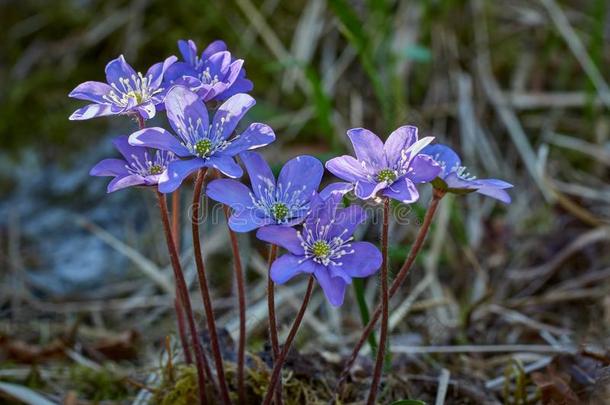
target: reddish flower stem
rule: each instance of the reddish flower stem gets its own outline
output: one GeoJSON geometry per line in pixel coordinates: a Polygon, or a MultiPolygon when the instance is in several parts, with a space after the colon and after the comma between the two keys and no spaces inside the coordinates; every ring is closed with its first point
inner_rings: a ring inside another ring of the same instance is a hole
{"type": "MultiPolygon", "coordinates": [[[[183,305],[181,305],[180,292],[176,283],[176,297],[174,300],[174,306],[176,314],[179,335],[186,363],[188,364],[192,364],[192,358],[188,344],[184,316],[194,316],[191,314],[184,314],[185,309],[183,305]]],[[[179,239],[180,234],[179,229],[179,219],[180,215],[179,202],[179,192],[178,190],[173,193],[172,202],[172,235],[177,252],[179,252],[179,239]]],[[[136,114],[135,116],[139,129],[141,130],[145,128],[145,122],[143,118],[140,114],[136,114]]],[[[210,373],[207,375],[211,377],[210,373]]]]}
{"type": "Polygon", "coordinates": [[[180,190],[178,189],[172,193],[172,231],[177,249],[180,250],[180,239],[181,235],[180,228],[180,216],[181,212],[180,201],[180,190]]]}
{"type": "MultiPolygon", "coordinates": [[[[445,191],[434,189],[433,196],[426,213],[421,227],[412,246],[408,256],[400,269],[389,290],[389,298],[392,298],[404,282],[413,264],[423,245],[439,203],[446,193],[445,191]]],[[[338,394],[342,393],[349,371],[355,362],[360,351],[370,334],[373,330],[382,313],[380,304],[373,313],[369,322],[364,329],[351,354],[343,369],[335,391],[338,394]]]]}
{"type": "MultiPolygon", "coordinates": [[[[188,289],[182,271],[178,253],[172,233],[165,196],[157,190],[157,196],[159,204],[162,222],[171,263],[176,283],[176,288],[178,296],[184,308],[195,354],[195,359],[198,378],[199,398],[202,405],[207,405],[206,388],[206,370],[210,369],[207,365],[207,361],[204,356],[193,315],[188,289]]],[[[208,376],[212,375],[208,371],[208,376]]],[[[176,315],[180,318],[179,314],[176,315]]]]}
{"type": "Polygon", "coordinates": [[[246,403],[246,394],[244,382],[245,355],[246,337],[246,297],[243,271],[237,238],[235,233],[228,226],[228,221],[230,216],[229,207],[223,204],[224,213],[227,220],[227,228],[229,233],[234,261],[234,268],[237,286],[237,291],[239,311],[239,338],[238,347],[237,370],[237,381],[239,401],[242,405],[246,403]]]}
{"type": "MultiPolygon", "coordinates": [[[[188,346],[186,335],[185,322],[184,318],[185,314],[183,312],[184,310],[179,300],[176,298],[174,301],[175,309],[177,316],[177,321],[179,336],[183,350],[186,364],[192,364],[192,359],[190,350],[188,346]]],[[[172,207],[171,211],[172,217],[172,232],[177,250],[180,251],[180,211],[181,213],[180,204],[180,194],[178,189],[172,195],[172,207]]]]}
{"type": "Polygon", "coordinates": [[[206,170],[205,168],[199,170],[195,183],[192,206],[192,233],[194,252],[199,284],[202,296],[210,340],[212,354],[214,358],[219,384],[220,394],[222,401],[225,405],[231,404],[222,358],[220,351],[219,342],[213,308],[210,295],[201,248],[201,244],[199,232],[199,221],[201,217],[200,203],[206,170]]]}
{"type": "MultiPolygon", "coordinates": [[[[272,349],[272,354],[273,364],[274,366],[280,354],[279,342],[277,324],[275,309],[275,303],[274,284],[270,275],[271,267],[277,256],[278,248],[276,245],[270,244],[268,263],[267,286],[268,318],[269,316],[269,333],[272,349]]],[[[283,405],[281,379],[276,386],[276,405],[283,405]]]]}
{"type": "Polygon", "coordinates": [[[192,358],[187,339],[184,310],[181,303],[181,299],[178,299],[179,293],[176,288],[176,297],[174,300],[174,305],[177,318],[177,322],[180,340],[186,364],[192,364],[192,358]]]}
{"type": "Polygon", "coordinates": [[[378,388],[380,382],[385,355],[387,340],[389,312],[388,307],[389,303],[388,284],[388,238],[390,198],[385,197],[383,203],[383,217],[381,245],[382,249],[381,286],[381,303],[382,315],[380,337],[374,371],[367,402],[368,405],[374,405],[376,400],[378,388]]]}
{"type": "Polygon", "coordinates": [[[263,405],[270,405],[273,399],[276,385],[280,377],[281,371],[288,352],[299,328],[310,300],[313,291],[314,281],[314,277],[310,276],[306,292],[301,307],[298,312],[281,351],[274,365],[270,381],[263,403],[263,405]]]}

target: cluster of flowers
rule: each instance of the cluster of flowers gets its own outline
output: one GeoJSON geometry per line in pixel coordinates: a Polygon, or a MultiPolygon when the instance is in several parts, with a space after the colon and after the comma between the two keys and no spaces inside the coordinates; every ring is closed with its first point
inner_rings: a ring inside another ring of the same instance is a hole
{"type": "Polygon", "coordinates": [[[238,125],[255,101],[248,93],[254,86],[246,77],[243,60],[233,58],[223,41],[214,41],[199,55],[195,44],[191,40],[178,42],[183,62],[172,56],[152,66],[145,75],[135,71],[122,56],[108,63],[105,70],[107,83],[90,81],[80,84],[70,93],[71,97],[93,102],[74,112],[69,119],[79,120],[112,115],[128,115],[140,122],[140,129],[128,136],[117,137],[113,143],[123,157],[102,160],[91,171],[91,175],[115,177],[108,185],[108,193],[132,186],[157,187],[160,193],[171,193],[178,189],[187,177],[203,168],[214,169],[228,177],[211,181],[206,188],[207,196],[230,207],[229,227],[236,232],[256,231],[258,239],[283,248],[287,252],[274,261],[270,270],[270,278],[281,285],[302,272],[314,276],[332,305],[339,306],[344,302],[346,287],[355,278],[370,277],[382,267],[382,254],[373,243],[353,240],[354,229],[366,220],[366,213],[359,204],[343,208],[343,196],[350,192],[361,200],[395,200],[409,205],[419,199],[418,185],[431,182],[436,189],[459,194],[477,192],[508,203],[510,198],[506,190],[511,184],[495,179],[477,179],[468,172],[455,152],[445,145],[431,144],[433,137],[419,138],[415,126],[402,126],[390,134],[385,143],[371,131],[361,128],[350,129],[347,134],[353,146],[355,157],[347,155],[333,158],[326,162],[326,169],[341,180],[319,190],[325,167],[318,159],[306,155],[295,157],[284,165],[276,179],[263,157],[252,150],[268,145],[276,139],[270,126],[253,122],[241,133],[236,132],[238,125]],[[165,111],[170,127],[145,127],[145,121],[153,118],[160,111],[165,111]],[[237,180],[244,173],[236,158],[240,159],[248,174],[250,187],[237,180]]]}

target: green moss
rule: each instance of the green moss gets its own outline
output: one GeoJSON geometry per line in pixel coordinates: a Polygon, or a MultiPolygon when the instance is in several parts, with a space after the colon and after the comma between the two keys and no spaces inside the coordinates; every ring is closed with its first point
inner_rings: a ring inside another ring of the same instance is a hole
{"type": "Polygon", "coordinates": [[[86,398],[93,401],[126,399],[131,392],[123,377],[116,370],[106,367],[96,370],[80,365],[75,365],[68,370],[70,382],[70,388],[78,392],[80,398],[86,398]]]}
{"type": "Polygon", "coordinates": [[[161,405],[185,405],[197,403],[198,399],[197,378],[197,372],[195,367],[191,365],[178,366],[171,377],[168,373],[164,373],[164,377],[161,385],[153,397],[153,403],[161,405]]]}

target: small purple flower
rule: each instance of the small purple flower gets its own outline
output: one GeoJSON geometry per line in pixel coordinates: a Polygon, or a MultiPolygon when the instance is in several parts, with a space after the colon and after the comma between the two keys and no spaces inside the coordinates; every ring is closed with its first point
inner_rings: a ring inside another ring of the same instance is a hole
{"type": "Polygon", "coordinates": [[[467,171],[466,167],[461,165],[461,159],[452,149],[445,145],[438,144],[428,146],[421,152],[430,156],[439,164],[442,170],[437,179],[435,180],[434,185],[449,192],[460,194],[464,194],[472,192],[476,192],[496,199],[507,204],[511,203],[511,198],[505,190],[514,186],[504,181],[496,179],[478,179],[467,171]]]}
{"type": "Polygon", "coordinates": [[[234,161],[234,156],[244,151],[267,145],[275,140],[275,134],[269,126],[259,123],[253,123],[241,134],[231,137],[241,119],[255,103],[254,99],[246,94],[236,94],[223,103],[216,112],[211,124],[205,104],[199,97],[184,86],[175,86],[168,91],[165,101],[165,105],[169,122],[177,136],[160,127],[145,128],[132,134],[129,138],[129,143],[135,146],[146,146],[151,148],[170,151],[182,159],[170,162],[167,172],[160,181],[159,190],[164,193],[170,193],[177,189],[185,178],[198,169],[205,167],[214,167],[229,177],[236,178],[243,174],[241,167],[234,161]]]}
{"type": "Polygon", "coordinates": [[[361,206],[353,205],[344,209],[337,209],[343,197],[338,193],[332,193],[326,201],[315,195],[312,199],[310,213],[306,218],[301,230],[285,226],[271,225],[260,228],[257,232],[257,238],[285,248],[289,253],[282,255],[271,265],[270,276],[275,283],[283,284],[301,272],[315,276],[332,306],[342,306],[347,285],[352,283],[352,278],[361,278],[371,276],[380,268],[382,261],[381,253],[373,244],[366,242],[353,242],[352,235],[357,225],[365,221],[366,215],[361,206]]]}
{"type": "Polygon", "coordinates": [[[165,79],[167,83],[184,85],[199,95],[205,102],[213,100],[224,100],[236,94],[250,92],[254,85],[247,79],[242,59],[233,59],[225,43],[219,40],[212,42],[198,57],[196,44],[191,40],[186,41],[180,40],[178,45],[185,62],[177,62],[168,69],[165,79]]]}
{"type": "Polygon", "coordinates": [[[163,61],[151,66],[146,75],[136,72],[126,61],[122,55],[106,64],[105,72],[108,84],[103,82],[89,81],[80,84],[68,95],[71,97],[94,102],[77,110],[68,118],[72,120],[84,120],[96,117],[121,114],[134,113],[140,114],[144,119],[152,119],[156,113],[156,106],[162,102],[167,88],[162,85],[164,75],[169,67],[178,59],[173,55],[163,61]]]}
{"type": "Polygon", "coordinates": [[[329,160],[326,164],[326,168],[332,173],[348,183],[334,183],[333,191],[347,192],[353,189],[357,197],[361,199],[376,198],[379,192],[384,196],[406,203],[415,202],[420,196],[414,184],[428,182],[434,179],[440,172],[440,167],[429,157],[420,153],[423,148],[432,141],[434,137],[425,137],[418,141],[417,128],[413,126],[402,126],[390,134],[385,144],[377,136],[367,129],[360,128],[350,129],[347,133],[355,150],[356,158],[346,155],[329,160]]]}
{"type": "Polygon", "coordinates": [[[251,180],[252,190],[236,180],[222,179],[212,181],[207,188],[207,193],[210,198],[230,206],[233,212],[229,220],[229,225],[235,232],[248,232],[254,229],[271,224],[289,226],[300,223],[309,212],[311,199],[320,184],[324,169],[319,160],[311,156],[299,156],[288,161],[281,170],[277,182],[270,168],[261,155],[255,152],[242,152],[240,156],[245,166],[251,180]]]}
{"type": "Polygon", "coordinates": [[[142,147],[131,146],[128,142],[128,136],[121,136],[114,139],[113,143],[117,150],[122,154],[124,159],[105,159],[101,161],[90,170],[90,175],[95,176],[113,176],[114,178],[109,184],[107,188],[108,193],[132,186],[153,186],[158,184],[161,177],[167,170],[168,163],[175,159],[175,155],[171,152],[159,151],[150,151],[146,148],[142,147]]]}

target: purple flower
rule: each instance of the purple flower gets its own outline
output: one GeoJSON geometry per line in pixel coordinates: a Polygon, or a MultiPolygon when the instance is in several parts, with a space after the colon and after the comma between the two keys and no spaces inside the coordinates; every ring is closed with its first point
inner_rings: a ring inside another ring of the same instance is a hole
{"type": "Polygon", "coordinates": [[[449,192],[460,194],[475,192],[494,198],[507,204],[511,202],[511,198],[505,190],[514,186],[504,181],[496,179],[478,179],[467,171],[466,167],[461,165],[461,160],[457,154],[448,146],[440,144],[436,144],[428,146],[421,152],[432,157],[440,166],[442,170],[438,177],[434,182],[434,186],[438,188],[444,189],[449,192]]]}
{"type": "Polygon", "coordinates": [[[113,176],[114,178],[109,184],[107,188],[108,193],[132,186],[153,186],[158,184],[161,177],[167,170],[168,163],[175,159],[175,155],[171,152],[159,151],[150,151],[143,147],[137,147],[129,145],[127,136],[121,136],[114,139],[113,143],[117,150],[122,154],[124,159],[105,159],[101,161],[90,170],[90,175],[95,176],[113,176]]]}
{"type": "Polygon", "coordinates": [[[385,144],[371,131],[361,128],[350,129],[347,133],[355,150],[356,158],[346,155],[329,160],[326,164],[326,168],[335,175],[349,183],[335,183],[332,190],[346,192],[353,188],[357,198],[365,199],[376,198],[379,192],[384,196],[395,199],[404,203],[411,203],[417,200],[420,196],[414,184],[432,181],[440,172],[440,167],[429,157],[420,153],[423,148],[432,141],[434,137],[425,137],[418,141],[417,128],[413,126],[402,126],[390,134],[385,144]]]}
{"type": "Polygon", "coordinates": [[[242,152],[240,156],[245,166],[251,180],[252,190],[236,180],[222,179],[212,181],[207,188],[207,193],[210,198],[228,205],[232,208],[233,212],[229,220],[229,225],[235,232],[248,232],[259,227],[272,224],[289,226],[301,222],[310,210],[310,200],[318,188],[324,171],[323,167],[319,160],[311,156],[299,156],[288,161],[281,170],[277,182],[270,168],[261,155],[255,152],[242,152]]]}
{"type": "Polygon", "coordinates": [[[107,64],[105,70],[108,84],[95,81],[84,82],[77,86],[68,96],[71,97],[94,102],[77,110],[68,118],[72,120],[84,120],[96,117],[121,114],[134,113],[140,114],[144,119],[152,119],[156,113],[156,106],[163,102],[166,89],[162,84],[164,75],[169,67],[178,59],[174,55],[152,66],[145,75],[136,72],[126,61],[122,55],[107,64]]]}
{"type": "Polygon", "coordinates": [[[233,157],[241,152],[267,145],[275,140],[275,135],[269,126],[259,123],[253,123],[241,134],[231,137],[239,122],[249,109],[256,103],[251,96],[244,94],[236,94],[223,103],[216,112],[211,124],[205,104],[197,95],[183,86],[175,86],[168,91],[165,102],[169,122],[177,137],[161,127],[146,128],[132,134],[129,138],[129,143],[135,146],[143,146],[170,151],[182,159],[170,162],[167,172],[160,181],[159,190],[164,193],[172,192],[177,189],[185,178],[198,169],[212,166],[231,178],[241,177],[243,171],[233,157]]]}
{"type": "Polygon", "coordinates": [[[165,77],[166,83],[184,85],[199,95],[204,101],[219,100],[224,100],[236,94],[250,92],[254,85],[247,79],[242,59],[233,59],[225,43],[219,40],[212,42],[198,57],[196,44],[191,40],[186,41],[180,40],[178,45],[185,62],[177,62],[169,68],[165,77]]]}
{"type": "Polygon", "coordinates": [[[333,192],[326,201],[315,195],[312,199],[310,213],[306,218],[301,230],[297,230],[291,227],[272,225],[260,228],[257,232],[257,238],[285,248],[289,253],[282,255],[272,264],[270,275],[274,283],[283,284],[299,273],[311,274],[315,276],[330,303],[334,306],[342,305],[347,284],[351,284],[353,278],[367,277],[373,274],[380,268],[382,261],[381,253],[373,244],[366,242],[353,242],[352,235],[357,225],[365,221],[366,215],[361,206],[353,205],[344,209],[338,209],[342,196],[333,192]]]}

